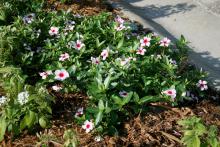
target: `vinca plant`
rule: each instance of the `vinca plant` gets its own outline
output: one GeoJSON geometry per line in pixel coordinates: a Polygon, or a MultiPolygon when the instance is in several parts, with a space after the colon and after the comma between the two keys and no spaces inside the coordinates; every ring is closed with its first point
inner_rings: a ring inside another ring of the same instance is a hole
{"type": "MultiPolygon", "coordinates": [[[[1,54],[1,87],[4,91],[4,95],[0,98],[0,123],[2,127],[0,129],[0,140],[3,139],[5,132],[12,132],[18,134],[25,129],[31,130],[39,125],[44,128],[48,126],[52,111],[51,106],[55,98],[54,93],[64,94],[82,92],[89,96],[87,106],[83,108],[78,108],[73,118],[88,133],[102,133],[117,134],[117,126],[128,118],[140,113],[150,102],[167,102],[173,105],[177,105],[178,103],[190,98],[190,93],[194,93],[198,96],[203,96],[208,88],[207,83],[204,79],[206,75],[203,71],[198,71],[192,66],[188,64],[187,55],[188,48],[186,39],[182,36],[180,40],[174,43],[168,38],[159,36],[155,33],[139,34],[133,23],[110,13],[103,13],[99,15],[87,17],[73,14],[68,11],[58,11],[48,12],[38,9],[38,11],[30,12],[25,14],[19,13],[14,18],[13,22],[0,27],[0,36],[3,43],[0,48],[1,54]],[[50,88],[52,92],[47,92],[50,88]]],[[[30,11],[33,9],[26,9],[30,11]]]]}

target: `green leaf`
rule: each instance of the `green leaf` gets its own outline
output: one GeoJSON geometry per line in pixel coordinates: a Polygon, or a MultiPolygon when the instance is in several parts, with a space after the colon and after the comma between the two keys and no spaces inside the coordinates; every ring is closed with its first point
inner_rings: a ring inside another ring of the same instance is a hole
{"type": "Polygon", "coordinates": [[[24,119],[26,124],[28,127],[29,128],[31,128],[33,125],[36,119],[36,113],[32,111],[29,111],[29,113],[25,115],[24,119]]]}
{"type": "Polygon", "coordinates": [[[104,83],[105,89],[108,89],[111,79],[111,75],[108,75],[106,79],[105,78],[104,83]]]}
{"type": "Polygon", "coordinates": [[[153,96],[146,96],[144,97],[139,100],[139,104],[147,103],[151,102],[155,102],[161,99],[161,98],[153,96]]]}
{"type": "Polygon", "coordinates": [[[135,91],[133,95],[134,97],[134,102],[138,103],[140,99],[138,94],[137,94],[135,91]]]}
{"type": "Polygon", "coordinates": [[[95,125],[98,125],[102,120],[103,115],[103,111],[99,111],[97,115],[96,114],[95,125]]]}
{"type": "Polygon", "coordinates": [[[201,142],[200,141],[199,137],[194,134],[195,133],[189,133],[192,135],[185,135],[184,133],[184,136],[182,140],[184,144],[188,147],[200,147],[201,142]]]}
{"type": "Polygon", "coordinates": [[[42,128],[46,128],[47,124],[47,122],[45,118],[43,117],[42,116],[39,120],[39,123],[42,128]]]}
{"type": "Polygon", "coordinates": [[[130,102],[132,95],[133,97],[133,92],[129,92],[127,96],[123,98],[123,105],[124,105],[130,102]]]}
{"type": "Polygon", "coordinates": [[[111,98],[113,99],[115,103],[119,105],[123,105],[123,102],[120,97],[119,97],[115,95],[114,94],[111,98]]]}
{"type": "Polygon", "coordinates": [[[7,128],[7,124],[5,119],[4,118],[0,118],[0,143],[4,138],[4,136],[7,128]]]}
{"type": "Polygon", "coordinates": [[[103,111],[105,108],[103,101],[103,100],[100,99],[98,105],[100,111],[103,111]]]}
{"type": "Polygon", "coordinates": [[[117,46],[117,50],[118,49],[122,47],[124,42],[124,38],[122,38],[119,42],[117,46]]]}

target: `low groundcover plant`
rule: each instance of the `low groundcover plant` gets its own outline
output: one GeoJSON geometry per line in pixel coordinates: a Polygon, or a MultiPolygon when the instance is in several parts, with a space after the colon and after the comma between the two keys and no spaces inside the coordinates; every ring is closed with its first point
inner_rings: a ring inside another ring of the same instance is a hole
{"type": "Polygon", "coordinates": [[[6,39],[1,49],[9,51],[1,61],[1,66],[3,70],[9,67],[18,68],[19,72],[12,72],[9,77],[6,71],[2,70],[1,78],[10,78],[19,76],[22,81],[23,86],[15,85],[7,80],[2,80],[2,87],[7,95],[1,97],[0,113],[1,123],[4,127],[0,131],[0,139],[2,140],[5,132],[14,132],[19,133],[26,128],[30,129],[38,124],[42,127],[46,127],[52,114],[51,105],[53,100],[48,93],[49,85],[54,92],[64,93],[83,92],[89,96],[89,101],[87,106],[76,112],[75,119],[87,133],[95,132],[104,133],[117,134],[117,125],[125,119],[139,113],[151,102],[169,102],[174,105],[185,99],[191,99],[185,94],[189,91],[199,96],[203,96],[208,88],[204,72],[198,71],[187,64],[187,47],[185,38],[182,36],[180,40],[175,43],[171,42],[168,38],[161,37],[153,33],[138,35],[132,28],[132,22],[126,21],[119,16],[115,16],[109,13],[104,13],[96,16],[86,17],[78,17],[68,12],[48,12],[40,11],[36,13],[30,12],[23,17],[17,16],[12,24],[1,26],[1,30],[0,34],[4,34],[4,38],[14,38],[13,41],[6,39]],[[6,87],[14,87],[17,91],[12,95],[9,94],[11,89],[6,87]]]}

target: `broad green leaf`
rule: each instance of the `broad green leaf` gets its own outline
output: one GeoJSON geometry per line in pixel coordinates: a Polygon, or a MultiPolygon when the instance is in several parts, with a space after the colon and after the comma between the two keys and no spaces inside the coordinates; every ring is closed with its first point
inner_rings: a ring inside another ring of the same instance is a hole
{"type": "Polygon", "coordinates": [[[102,120],[103,115],[103,111],[98,111],[100,112],[96,115],[95,124],[96,125],[98,125],[102,120]]]}
{"type": "Polygon", "coordinates": [[[103,101],[103,100],[100,99],[98,105],[100,111],[103,111],[105,108],[103,101]]]}
{"type": "Polygon", "coordinates": [[[104,81],[105,90],[106,89],[108,89],[111,79],[111,75],[108,75],[104,81]]]}
{"type": "Polygon", "coordinates": [[[29,113],[25,115],[24,120],[25,118],[25,122],[29,129],[30,128],[31,128],[35,122],[36,118],[36,116],[35,112],[31,111],[29,111],[29,113]]]}
{"type": "Polygon", "coordinates": [[[0,119],[0,143],[4,138],[4,136],[7,128],[7,124],[5,119],[1,118],[0,119]]]}
{"type": "Polygon", "coordinates": [[[42,116],[39,120],[39,123],[42,128],[46,128],[47,124],[47,122],[45,118],[43,117],[42,116]]]}
{"type": "Polygon", "coordinates": [[[139,100],[139,104],[147,103],[152,102],[159,101],[157,100],[162,99],[154,96],[146,96],[144,97],[139,100]]]}
{"type": "Polygon", "coordinates": [[[123,98],[123,105],[124,105],[130,102],[132,95],[133,97],[133,92],[129,92],[127,96],[123,98]]]}
{"type": "Polygon", "coordinates": [[[135,91],[133,95],[134,97],[134,102],[138,103],[140,98],[139,97],[139,96],[135,91]]]}
{"type": "Polygon", "coordinates": [[[121,98],[117,97],[119,96],[113,95],[111,98],[113,99],[115,103],[119,105],[123,105],[123,100],[122,102],[121,98]]]}
{"type": "Polygon", "coordinates": [[[124,38],[122,38],[119,42],[117,46],[117,50],[118,49],[122,47],[124,42],[124,38]]]}

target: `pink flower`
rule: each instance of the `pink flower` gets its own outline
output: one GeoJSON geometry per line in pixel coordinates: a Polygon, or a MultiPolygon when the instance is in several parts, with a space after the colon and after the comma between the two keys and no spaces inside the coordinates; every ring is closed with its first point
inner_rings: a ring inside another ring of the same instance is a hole
{"type": "Polygon", "coordinates": [[[59,28],[57,27],[51,27],[49,31],[49,34],[52,36],[60,34],[59,33],[59,28]]]}
{"type": "Polygon", "coordinates": [[[105,59],[106,61],[106,59],[109,55],[109,53],[107,49],[104,49],[101,53],[101,55],[104,61],[105,59]]]}
{"type": "Polygon", "coordinates": [[[91,121],[86,120],[84,123],[84,125],[82,125],[82,128],[86,130],[86,133],[89,133],[92,129],[93,131],[94,125],[91,121]]]}
{"type": "Polygon", "coordinates": [[[78,50],[79,50],[84,46],[86,45],[84,44],[79,40],[77,40],[74,45],[74,48],[78,50]]]}
{"type": "Polygon", "coordinates": [[[55,79],[58,80],[62,81],[69,77],[69,73],[64,69],[60,69],[62,70],[56,70],[55,73],[55,79]]]}
{"type": "Polygon", "coordinates": [[[52,89],[57,92],[58,90],[59,92],[62,88],[62,87],[58,85],[54,85],[53,87],[52,85],[52,89]]]}
{"type": "Polygon", "coordinates": [[[115,19],[115,21],[121,24],[125,23],[124,22],[124,20],[119,16],[118,15],[115,19]]]}
{"type": "Polygon", "coordinates": [[[80,108],[79,108],[75,114],[75,117],[79,117],[83,115],[83,107],[82,107],[80,108]]]}
{"type": "Polygon", "coordinates": [[[50,75],[52,75],[52,71],[48,70],[50,71],[43,72],[40,72],[39,75],[43,78],[41,79],[45,79],[50,75]]]}
{"type": "Polygon", "coordinates": [[[144,37],[144,38],[140,40],[141,46],[148,46],[149,48],[151,39],[150,37],[144,37]]]}
{"type": "Polygon", "coordinates": [[[165,37],[166,38],[163,38],[160,42],[160,46],[167,47],[168,47],[171,41],[170,39],[169,41],[169,39],[165,37]]]}
{"type": "Polygon", "coordinates": [[[122,24],[121,24],[118,26],[114,28],[118,31],[120,31],[127,28],[122,24]]]}
{"type": "Polygon", "coordinates": [[[163,93],[161,94],[164,94],[171,97],[173,99],[177,98],[176,97],[176,90],[174,89],[169,89],[161,92],[163,93]]]}
{"type": "Polygon", "coordinates": [[[70,57],[68,53],[63,53],[65,54],[61,54],[59,60],[60,61],[64,61],[68,59],[70,58],[68,57],[70,57]]]}
{"type": "Polygon", "coordinates": [[[91,57],[92,64],[94,64],[98,65],[100,62],[99,58],[97,57],[98,58],[91,57]]]}
{"type": "Polygon", "coordinates": [[[208,81],[199,80],[197,84],[197,87],[199,87],[201,91],[207,90],[208,89],[207,82],[208,81]]]}
{"type": "Polygon", "coordinates": [[[119,94],[121,97],[127,97],[128,96],[128,92],[124,91],[120,91],[119,94]]]}
{"type": "Polygon", "coordinates": [[[130,59],[128,58],[124,59],[122,59],[120,64],[122,65],[120,66],[123,66],[129,63],[130,61],[130,59]]]}
{"type": "Polygon", "coordinates": [[[141,46],[137,51],[136,54],[143,55],[145,54],[146,50],[147,49],[143,49],[141,46]]]}

